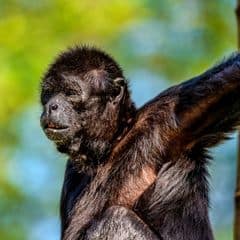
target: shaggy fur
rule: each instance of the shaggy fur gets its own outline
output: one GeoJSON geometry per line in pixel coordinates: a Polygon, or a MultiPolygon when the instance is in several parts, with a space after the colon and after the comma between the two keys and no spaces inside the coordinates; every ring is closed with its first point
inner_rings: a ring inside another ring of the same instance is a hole
{"type": "Polygon", "coordinates": [[[102,51],[90,48],[76,48],[68,51],[59,56],[46,73],[43,80],[41,97],[44,110],[41,120],[42,126],[48,137],[54,141],[60,151],[69,155],[70,159],[67,164],[61,202],[62,240],[87,239],[117,239],[208,240],[212,240],[213,237],[208,215],[208,196],[207,165],[209,158],[206,150],[227,138],[227,134],[236,129],[240,121],[240,55],[236,54],[229,59],[199,76],[165,91],[137,110],[130,98],[127,83],[120,68],[114,60],[102,51]]]}

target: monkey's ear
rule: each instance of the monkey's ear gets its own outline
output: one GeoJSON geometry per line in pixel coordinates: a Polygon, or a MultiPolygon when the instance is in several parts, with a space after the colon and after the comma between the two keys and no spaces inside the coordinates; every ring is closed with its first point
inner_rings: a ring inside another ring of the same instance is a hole
{"type": "Polygon", "coordinates": [[[115,80],[113,81],[116,88],[119,89],[117,95],[112,99],[112,103],[115,105],[116,105],[121,102],[122,98],[123,99],[125,91],[125,82],[123,78],[115,78],[117,79],[113,79],[115,80]]]}
{"type": "Polygon", "coordinates": [[[125,87],[124,86],[120,86],[120,90],[117,96],[113,99],[112,103],[115,105],[119,104],[123,98],[124,97],[125,87]]]}

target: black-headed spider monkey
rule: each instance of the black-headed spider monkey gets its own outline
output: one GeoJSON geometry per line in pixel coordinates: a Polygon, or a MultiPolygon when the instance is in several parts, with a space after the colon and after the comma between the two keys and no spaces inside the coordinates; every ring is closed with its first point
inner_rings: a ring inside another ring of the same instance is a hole
{"type": "Polygon", "coordinates": [[[170,88],[137,110],[129,94],[127,82],[120,67],[108,54],[94,48],[78,47],[62,53],[49,68],[44,77],[42,84],[41,101],[44,109],[41,119],[41,124],[47,136],[55,142],[59,151],[68,154],[69,158],[67,165],[62,193],[61,205],[62,239],[66,240],[85,239],[127,240],[136,239],[152,240],[156,239],[169,240],[212,240],[213,237],[208,214],[208,175],[206,166],[209,160],[207,149],[215,145],[226,138],[227,134],[236,129],[240,119],[240,55],[237,54],[199,76],[176,86],[170,88]]]}

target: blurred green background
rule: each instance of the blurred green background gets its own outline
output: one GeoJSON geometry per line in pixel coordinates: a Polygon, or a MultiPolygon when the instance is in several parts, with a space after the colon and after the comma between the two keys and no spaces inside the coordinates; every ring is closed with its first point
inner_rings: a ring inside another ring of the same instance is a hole
{"type": "MultiPolygon", "coordinates": [[[[78,44],[94,45],[104,49],[115,57],[125,70],[125,74],[129,80],[134,99],[139,106],[170,85],[184,80],[200,73],[235,50],[237,43],[234,9],[236,4],[235,0],[160,0],[156,1],[138,0],[94,0],[58,0],[0,0],[0,160],[0,239],[54,240],[59,239],[59,229],[58,204],[66,157],[57,153],[51,142],[46,139],[39,126],[39,116],[41,111],[39,100],[40,79],[49,64],[58,53],[70,46],[78,44]]],[[[235,184],[236,168],[236,135],[233,139],[213,150],[214,159],[210,168],[211,176],[211,219],[217,239],[222,240],[232,240],[233,210],[233,196],[235,184]]]]}

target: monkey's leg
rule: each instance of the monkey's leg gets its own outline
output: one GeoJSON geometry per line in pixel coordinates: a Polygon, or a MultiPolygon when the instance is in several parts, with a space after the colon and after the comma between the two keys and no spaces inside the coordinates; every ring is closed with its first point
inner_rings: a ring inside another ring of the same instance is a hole
{"type": "Polygon", "coordinates": [[[103,216],[100,220],[96,220],[86,232],[86,240],[137,240],[135,239],[144,240],[160,240],[160,238],[156,236],[144,222],[132,211],[126,208],[119,206],[113,206],[106,210],[103,216]]]}

